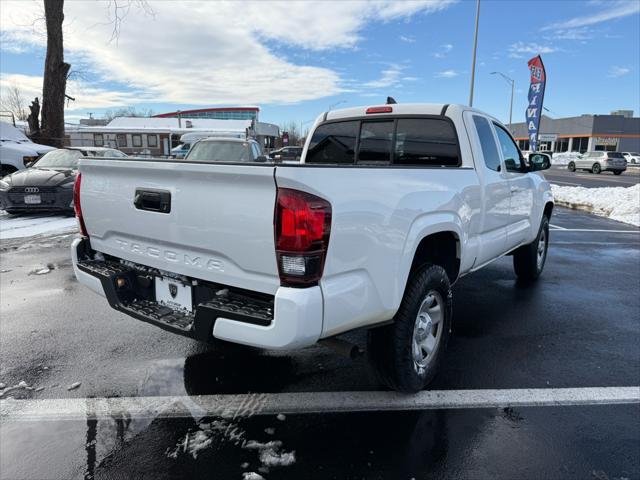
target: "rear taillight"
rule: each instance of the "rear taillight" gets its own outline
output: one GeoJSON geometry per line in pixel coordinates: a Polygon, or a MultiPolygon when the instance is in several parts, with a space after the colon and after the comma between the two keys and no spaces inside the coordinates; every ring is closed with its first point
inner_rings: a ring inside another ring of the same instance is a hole
{"type": "Polygon", "coordinates": [[[367,108],[366,113],[367,114],[388,113],[392,113],[394,109],[390,106],[380,106],[378,107],[371,107],[367,108]]]}
{"type": "Polygon", "coordinates": [[[79,172],[75,180],[73,191],[73,197],[74,209],[77,220],[78,220],[80,232],[82,236],[87,237],[89,236],[85,225],[82,213],[80,198],[81,184],[81,175],[79,172]]]}
{"type": "Polygon", "coordinates": [[[331,206],[329,202],[312,194],[292,189],[278,188],[274,223],[276,251],[280,279],[283,286],[302,287],[316,285],[322,274],[328,246],[331,222],[331,206]]]}

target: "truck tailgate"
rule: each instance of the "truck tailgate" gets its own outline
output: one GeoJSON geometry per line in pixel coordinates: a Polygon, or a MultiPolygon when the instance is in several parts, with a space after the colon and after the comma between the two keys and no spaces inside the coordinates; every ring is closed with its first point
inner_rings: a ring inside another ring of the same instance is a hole
{"type": "Polygon", "coordinates": [[[92,158],[80,161],[81,183],[81,205],[92,248],[97,251],[166,271],[223,284],[266,293],[274,294],[279,285],[274,243],[273,220],[276,191],[273,165],[235,165],[139,160],[113,160],[92,158]],[[153,211],[155,193],[170,201],[170,212],[153,211]],[[141,193],[150,202],[140,202],[141,193]]]}

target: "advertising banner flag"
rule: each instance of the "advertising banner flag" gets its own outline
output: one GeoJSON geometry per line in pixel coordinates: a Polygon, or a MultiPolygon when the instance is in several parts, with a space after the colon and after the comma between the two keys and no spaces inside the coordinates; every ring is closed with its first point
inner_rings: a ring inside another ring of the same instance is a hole
{"type": "Polygon", "coordinates": [[[541,57],[539,55],[527,61],[530,72],[530,84],[528,96],[528,106],[526,110],[526,120],[528,132],[530,149],[532,151],[538,151],[538,135],[542,113],[543,103],[546,81],[546,74],[541,57]]]}

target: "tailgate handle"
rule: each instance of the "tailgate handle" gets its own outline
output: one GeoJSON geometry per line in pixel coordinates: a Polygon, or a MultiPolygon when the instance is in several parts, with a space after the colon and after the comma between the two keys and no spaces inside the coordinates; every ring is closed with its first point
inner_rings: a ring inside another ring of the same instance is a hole
{"type": "Polygon", "coordinates": [[[150,189],[135,189],[134,205],[137,209],[163,213],[170,213],[171,209],[171,195],[170,191],[150,189]]]}

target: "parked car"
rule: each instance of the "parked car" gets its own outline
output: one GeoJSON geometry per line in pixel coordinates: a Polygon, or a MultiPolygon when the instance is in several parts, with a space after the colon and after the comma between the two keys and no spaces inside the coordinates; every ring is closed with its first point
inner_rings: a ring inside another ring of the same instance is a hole
{"type": "Polygon", "coordinates": [[[46,153],[56,149],[53,147],[34,143],[21,131],[5,121],[0,121],[0,178],[18,170],[26,169],[26,164],[33,162],[46,153]]]}
{"type": "Polygon", "coordinates": [[[272,151],[269,155],[271,158],[277,161],[299,161],[302,155],[303,147],[295,146],[288,146],[272,151]]]}
{"type": "Polygon", "coordinates": [[[451,286],[457,279],[505,255],[512,255],[516,277],[527,283],[540,277],[546,260],[553,201],[549,183],[536,171],[550,168],[550,156],[539,153],[524,158],[508,130],[495,118],[463,105],[397,104],[329,111],[317,119],[305,144],[301,164],[249,163],[249,157],[237,155],[234,163],[202,164],[212,156],[228,162],[232,157],[219,155],[214,141],[198,141],[183,162],[81,160],[75,199],[81,234],[71,247],[75,275],[81,283],[105,297],[114,309],[172,332],[208,342],[223,341],[270,349],[294,349],[321,342],[338,346],[334,336],[359,328],[368,328],[368,358],[382,383],[397,390],[415,392],[429,383],[436,374],[451,330],[453,296],[451,286]]]}
{"type": "Polygon", "coordinates": [[[61,149],[55,149],[47,153],[38,160],[29,168],[12,173],[0,179],[0,208],[12,213],[43,211],[59,211],[73,214],[73,186],[77,172],[78,159],[85,157],[104,157],[123,158],[128,156],[118,150],[102,147],[69,147],[61,149]]]}
{"type": "Polygon", "coordinates": [[[625,158],[628,164],[640,164],[640,153],[636,152],[622,152],[622,154],[625,158]]]}
{"type": "Polygon", "coordinates": [[[211,137],[196,141],[184,159],[187,161],[193,161],[213,163],[220,162],[228,163],[239,162],[265,162],[269,159],[263,154],[260,144],[256,141],[252,139],[243,139],[224,137],[220,138],[216,137],[211,137]]]}
{"type": "Polygon", "coordinates": [[[622,153],[618,152],[604,151],[591,151],[583,154],[581,158],[572,160],[568,163],[568,169],[573,172],[577,170],[587,170],[592,173],[599,174],[603,171],[610,171],[617,175],[619,175],[626,170],[627,162],[622,153]]]}

